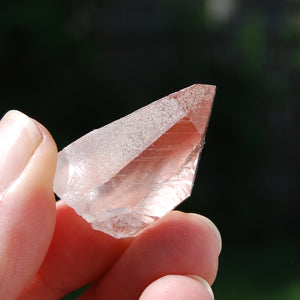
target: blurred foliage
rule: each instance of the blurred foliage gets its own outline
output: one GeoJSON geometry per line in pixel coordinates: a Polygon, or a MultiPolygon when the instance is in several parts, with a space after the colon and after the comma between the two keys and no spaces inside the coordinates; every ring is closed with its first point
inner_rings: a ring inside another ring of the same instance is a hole
{"type": "Polygon", "coordinates": [[[213,112],[193,194],[180,208],[205,214],[217,224],[221,231],[224,243],[219,276],[215,284],[216,295],[221,299],[299,299],[299,222],[299,103],[300,87],[298,82],[300,69],[300,6],[298,1],[281,1],[193,0],[179,1],[175,0],[103,1],[46,1],[28,0],[2,3],[0,13],[0,111],[3,115],[9,109],[18,109],[37,119],[49,129],[60,148],[92,129],[97,128],[167,94],[197,82],[217,84],[218,89],[213,112]]]}

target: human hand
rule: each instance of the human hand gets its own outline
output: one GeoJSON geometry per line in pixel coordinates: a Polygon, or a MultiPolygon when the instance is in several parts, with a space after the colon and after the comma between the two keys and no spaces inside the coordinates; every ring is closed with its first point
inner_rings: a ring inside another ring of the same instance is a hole
{"type": "Polygon", "coordinates": [[[208,284],[212,284],[216,276],[218,265],[218,258],[221,248],[221,238],[215,226],[207,218],[197,215],[173,211],[154,223],[147,229],[135,238],[117,240],[101,232],[93,230],[91,226],[61,201],[55,202],[53,191],[53,179],[55,171],[57,155],[56,145],[48,131],[39,123],[16,111],[11,111],[0,121],[0,298],[8,300],[15,299],[27,300],[44,299],[59,299],[68,293],[80,287],[93,283],[79,299],[83,300],[94,299],[140,299],[144,300],[157,299],[168,300],[185,299],[212,300],[213,295],[208,284]]]}

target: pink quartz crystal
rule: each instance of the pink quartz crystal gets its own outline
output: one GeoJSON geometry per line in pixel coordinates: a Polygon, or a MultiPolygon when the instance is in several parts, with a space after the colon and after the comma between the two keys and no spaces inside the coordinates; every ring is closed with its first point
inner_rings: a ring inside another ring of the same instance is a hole
{"type": "Polygon", "coordinates": [[[58,153],[58,161],[54,184],[55,193],[96,229],[118,238],[133,237],[155,220],[163,216],[184,200],[190,196],[196,171],[197,163],[203,144],[215,93],[215,86],[196,84],[161,99],[99,129],[92,131],[69,145],[58,153]]]}

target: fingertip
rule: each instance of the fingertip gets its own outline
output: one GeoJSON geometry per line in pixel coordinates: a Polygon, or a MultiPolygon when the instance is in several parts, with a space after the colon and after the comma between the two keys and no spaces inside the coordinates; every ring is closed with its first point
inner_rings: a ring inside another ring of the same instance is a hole
{"type": "Polygon", "coordinates": [[[194,219],[199,222],[203,222],[208,225],[208,226],[215,235],[217,241],[218,247],[218,254],[220,254],[222,249],[222,238],[219,230],[215,224],[209,219],[206,217],[205,216],[194,213],[188,213],[189,217],[194,219]]]}
{"type": "Polygon", "coordinates": [[[54,174],[56,166],[56,156],[57,152],[55,143],[48,131],[42,125],[23,114],[17,111],[12,111],[4,116],[1,122],[1,143],[4,148],[5,155],[0,170],[0,176],[5,184],[2,191],[0,217],[0,233],[1,241],[0,250],[1,254],[0,263],[0,293],[7,299],[13,299],[25,286],[31,279],[39,267],[46,254],[55,227],[55,200],[52,187],[54,174]],[[5,169],[14,170],[8,180],[5,169]]]}
{"type": "MultiPolygon", "coordinates": [[[[185,229],[186,234],[194,235],[194,240],[202,236],[206,236],[212,246],[210,247],[218,257],[222,248],[222,240],[221,235],[218,229],[214,223],[209,219],[205,216],[194,213],[187,213],[175,210],[170,212],[159,220],[150,225],[149,228],[142,232],[141,237],[143,239],[148,238],[148,235],[151,235],[156,232],[161,236],[164,235],[169,236],[173,234],[172,231],[176,230],[177,232],[180,227],[185,229]]],[[[140,238],[138,235],[138,239],[140,238]]]]}
{"type": "Polygon", "coordinates": [[[163,300],[212,300],[214,299],[213,293],[208,283],[198,276],[168,275],[158,279],[150,284],[143,292],[139,299],[142,300],[154,300],[158,299],[163,300]]]}
{"type": "Polygon", "coordinates": [[[208,283],[208,282],[203,279],[202,277],[195,275],[185,275],[188,277],[195,280],[203,286],[207,291],[210,295],[212,299],[214,299],[214,295],[211,287],[208,283]]]}

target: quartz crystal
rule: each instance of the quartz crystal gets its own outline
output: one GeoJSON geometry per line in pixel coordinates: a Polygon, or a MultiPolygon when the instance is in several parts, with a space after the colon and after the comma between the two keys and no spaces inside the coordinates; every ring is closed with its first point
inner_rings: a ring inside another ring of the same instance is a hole
{"type": "Polygon", "coordinates": [[[90,132],[69,145],[58,153],[58,161],[54,184],[55,193],[96,229],[118,238],[135,236],[152,222],[166,214],[190,195],[194,180],[198,160],[202,147],[215,93],[215,86],[196,84],[165,97],[99,129],[90,132]]]}

